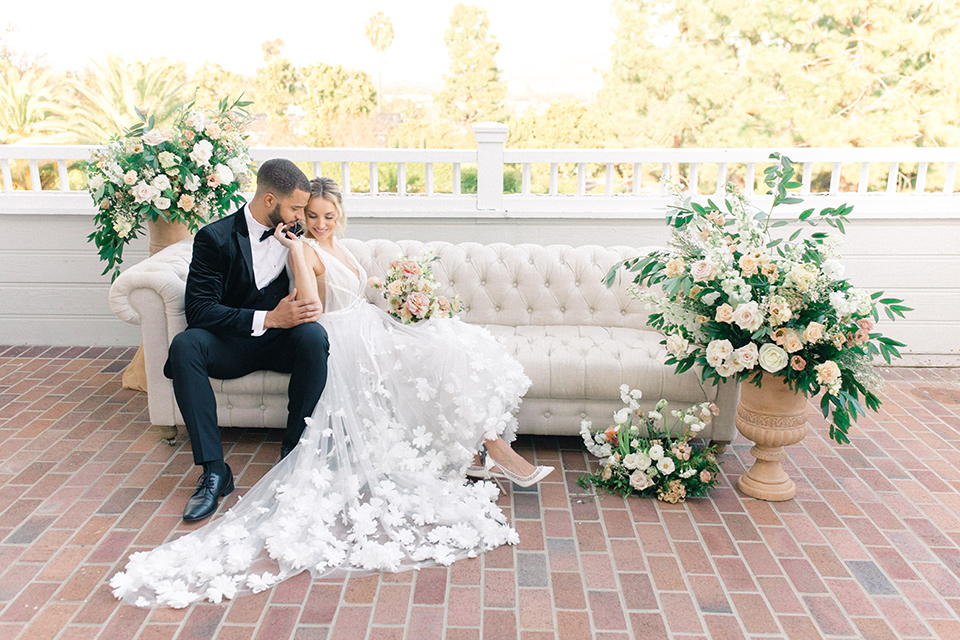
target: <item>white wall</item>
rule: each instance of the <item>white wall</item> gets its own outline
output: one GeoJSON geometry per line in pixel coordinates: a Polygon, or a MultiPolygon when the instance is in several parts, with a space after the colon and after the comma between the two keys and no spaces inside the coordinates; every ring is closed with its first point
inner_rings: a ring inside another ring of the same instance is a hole
{"type": "MultiPolygon", "coordinates": [[[[0,344],[89,345],[129,346],[139,343],[139,328],[116,320],[106,303],[110,277],[99,275],[103,268],[86,236],[92,231],[92,205],[86,193],[7,193],[0,193],[0,344]]],[[[904,320],[880,325],[885,333],[908,344],[904,363],[960,366],[960,356],[960,211],[930,195],[916,198],[872,196],[857,203],[842,251],[848,274],[856,285],[902,298],[915,310],[904,320]]],[[[663,200],[635,198],[627,208],[624,199],[596,197],[506,197],[504,212],[479,212],[470,208],[470,199],[416,198],[354,196],[347,200],[349,236],[360,238],[439,240],[452,242],[622,245],[635,246],[666,243],[663,200]]],[[[147,257],[147,243],[142,239],[125,250],[127,266],[147,257]]],[[[815,198],[809,198],[805,206],[821,206],[815,198]]]]}

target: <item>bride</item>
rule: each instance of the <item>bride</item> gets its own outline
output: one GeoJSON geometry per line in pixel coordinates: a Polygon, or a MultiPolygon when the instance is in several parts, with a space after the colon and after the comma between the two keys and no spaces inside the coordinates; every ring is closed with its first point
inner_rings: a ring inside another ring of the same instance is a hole
{"type": "Polygon", "coordinates": [[[315,577],[345,575],[351,572],[402,571],[435,564],[447,564],[519,540],[495,502],[499,491],[492,482],[468,482],[464,476],[506,478],[527,487],[547,477],[553,467],[533,466],[509,448],[516,431],[514,412],[530,383],[519,365],[487,331],[452,318],[402,325],[365,299],[366,272],[335,237],[345,221],[340,192],[334,180],[321,178],[311,181],[311,198],[305,210],[306,234],[301,242],[278,227],[274,235],[290,249],[290,267],[299,297],[323,300],[321,321],[331,340],[327,385],[297,447],[274,467],[226,515],[195,531],[151,551],[132,554],[124,571],[111,578],[114,596],[141,607],[161,605],[179,608],[203,599],[217,603],[245,592],[258,592],[307,569],[315,577]],[[479,448],[486,447],[487,464],[476,465],[479,448]]]}

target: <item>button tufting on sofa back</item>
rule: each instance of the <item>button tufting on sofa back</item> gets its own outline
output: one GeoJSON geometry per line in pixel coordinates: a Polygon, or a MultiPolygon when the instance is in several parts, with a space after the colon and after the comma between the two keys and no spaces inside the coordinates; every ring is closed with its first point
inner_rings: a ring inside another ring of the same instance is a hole
{"type": "MultiPolygon", "coordinates": [[[[584,247],[465,243],[455,244],[441,242],[425,243],[414,241],[358,240],[348,239],[343,242],[357,257],[371,276],[384,277],[390,263],[400,255],[415,256],[426,248],[433,248],[440,259],[434,263],[434,273],[444,295],[459,294],[465,306],[460,318],[471,323],[515,326],[528,325],[594,325],[643,328],[648,312],[646,306],[629,295],[622,277],[609,290],[602,281],[611,267],[623,259],[640,255],[641,250],[624,247],[584,247]]],[[[369,289],[367,298],[384,308],[384,303],[378,292],[369,289]]]]}

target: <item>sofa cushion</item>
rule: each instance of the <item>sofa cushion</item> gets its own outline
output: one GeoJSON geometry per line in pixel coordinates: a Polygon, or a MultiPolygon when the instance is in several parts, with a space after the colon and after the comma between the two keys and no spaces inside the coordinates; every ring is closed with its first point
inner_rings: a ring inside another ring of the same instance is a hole
{"type": "Polygon", "coordinates": [[[689,371],[678,376],[673,373],[674,367],[663,364],[666,353],[660,342],[662,336],[651,331],[619,327],[553,325],[512,327],[499,325],[486,325],[487,329],[504,343],[509,351],[516,356],[533,383],[526,397],[569,399],[619,400],[619,385],[624,383],[643,392],[643,398],[652,404],[663,397],[682,403],[694,403],[716,399],[717,386],[699,381],[698,371],[689,371]]]}

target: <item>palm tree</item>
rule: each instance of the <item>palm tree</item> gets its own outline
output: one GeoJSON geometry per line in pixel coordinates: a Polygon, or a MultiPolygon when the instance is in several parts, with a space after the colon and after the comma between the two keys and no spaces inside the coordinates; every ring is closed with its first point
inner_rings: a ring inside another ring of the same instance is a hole
{"type": "Polygon", "coordinates": [[[135,109],[154,117],[158,125],[170,122],[177,114],[187,96],[186,65],[161,58],[128,64],[116,55],[108,55],[102,64],[95,63],[70,82],[70,88],[75,95],[75,106],[69,111],[67,127],[80,143],[100,143],[121,132],[136,121],[135,109]]]}
{"type": "Polygon", "coordinates": [[[0,144],[25,143],[64,143],[64,125],[60,86],[54,79],[39,69],[32,69],[22,72],[16,67],[10,66],[0,78],[0,144]]]}
{"type": "Polygon", "coordinates": [[[366,34],[371,44],[380,55],[378,74],[377,99],[377,109],[378,113],[382,112],[381,106],[382,86],[382,70],[384,54],[388,50],[392,43],[394,38],[394,32],[391,19],[380,10],[369,19],[366,29],[366,34]]]}

